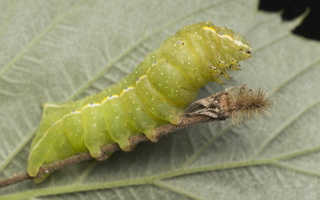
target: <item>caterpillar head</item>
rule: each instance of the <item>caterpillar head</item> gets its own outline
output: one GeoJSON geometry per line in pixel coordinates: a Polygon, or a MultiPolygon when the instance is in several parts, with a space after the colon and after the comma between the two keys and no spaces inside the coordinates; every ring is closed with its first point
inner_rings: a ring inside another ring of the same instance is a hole
{"type": "Polygon", "coordinates": [[[251,49],[248,43],[244,37],[240,34],[239,33],[235,33],[234,36],[234,41],[236,52],[235,59],[239,60],[243,60],[247,59],[251,57],[251,49]]]}
{"type": "Polygon", "coordinates": [[[234,60],[238,60],[239,61],[247,59],[251,57],[251,49],[248,43],[244,37],[241,34],[234,32],[230,29],[223,27],[216,27],[216,32],[213,33],[220,38],[220,44],[226,55],[228,55],[232,56],[234,60]]]}
{"type": "Polygon", "coordinates": [[[206,80],[214,82],[223,83],[223,81],[219,77],[221,74],[223,78],[227,79],[231,78],[227,72],[227,70],[240,70],[239,65],[239,61],[247,59],[251,57],[251,49],[248,43],[244,37],[240,34],[234,32],[230,29],[223,27],[214,26],[213,23],[205,22],[201,28],[208,42],[207,43],[211,45],[211,51],[210,53],[212,57],[205,67],[204,74],[203,74],[206,80]]]}

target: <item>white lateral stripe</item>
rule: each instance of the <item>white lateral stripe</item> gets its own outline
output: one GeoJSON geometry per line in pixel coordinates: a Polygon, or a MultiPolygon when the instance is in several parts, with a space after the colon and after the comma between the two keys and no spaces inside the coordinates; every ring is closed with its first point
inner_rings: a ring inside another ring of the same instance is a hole
{"type": "Polygon", "coordinates": [[[62,105],[51,103],[46,103],[42,106],[45,108],[56,108],[67,107],[67,105],[65,104],[60,104],[62,105]]]}
{"type": "Polygon", "coordinates": [[[234,41],[234,40],[230,35],[224,34],[221,35],[220,33],[217,33],[216,29],[214,27],[204,26],[203,25],[202,29],[211,31],[212,32],[216,34],[220,37],[226,38],[230,40],[230,41],[234,41]]]}
{"type": "Polygon", "coordinates": [[[89,107],[97,107],[101,105],[100,103],[88,103],[90,104],[86,104],[85,106],[81,108],[81,111],[89,107]]]}

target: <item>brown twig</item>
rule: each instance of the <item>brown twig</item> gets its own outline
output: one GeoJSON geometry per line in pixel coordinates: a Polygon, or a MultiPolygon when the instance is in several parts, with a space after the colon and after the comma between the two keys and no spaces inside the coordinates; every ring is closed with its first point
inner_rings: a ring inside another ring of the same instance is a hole
{"type": "MultiPolygon", "coordinates": [[[[180,123],[175,125],[173,124],[169,124],[156,128],[156,140],[167,134],[186,127],[190,126],[194,124],[215,121],[221,121],[226,119],[232,116],[232,113],[238,111],[234,100],[237,89],[242,96],[245,91],[252,92],[252,90],[247,90],[244,85],[241,87],[235,87],[230,89],[205,98],[194,102],[186,109],[184,114],[180,117],[180,123]]],[[[42,175],[51,173],[55,171],[74,164],[93,159],[88,152],[86,152],[49,164],[42,166],[37,176],[35,177],[30,177],[27,173],[23,173],[15,175],[7,179],[0,181],[0,188],[8,186],[25,180],[32,179],[36,179],[42,175]]],[[[109,153],[121,150],[118,144],[115,143],[106,145],[101,148],[103,155],[97,160],[103,160],[107,158],[109,153]]],[[[134,146],[142,142],[149,141],[145,135],[137,135],[130,138],[130,143],[134,146]]],[[[264,96],[266,103],[269,103],[269,99],[264,96]]],[[[251,110],[250,103],[248,105],[251,110]]],[[[253,101],[254,104],[254,98],[253,101]]]]}

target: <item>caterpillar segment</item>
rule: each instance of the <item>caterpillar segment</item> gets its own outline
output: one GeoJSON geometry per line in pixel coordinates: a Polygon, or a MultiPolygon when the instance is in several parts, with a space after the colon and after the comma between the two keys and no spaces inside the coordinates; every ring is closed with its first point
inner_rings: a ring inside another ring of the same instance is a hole
{"type": "MultiPolygon", "coordinates": [[[[133,147],[128,140],[132,135],[144,134],[152,141],[156,142],[155,133],[155,128],[161,125],[170,123],[175,124],[179,123],[179,117],[190,102],[194,101],[198,95],[198,90],[209,82],[223,83],[221,76],[226,79],[231,79],[226,70],[239,70],[239,61],[251,58],[251,49],[243,36],[226,28],[220,28],[209,22],[203,22],[184,27],[174,35],[165,40],[160,47],[152,52],[135,68],[133,72],[118,83],[105,89],[101,93],[88,96],[81,100],[59,104],[48,103],[44,105],[44,109],[42,119],[35,137],[32,143],[28,160],[28,174],[33,177],[37,175],[41,166],[50,163],[84,152],[89,152],[92,157],[99,159],[102,155],[100,148],[107,144],[117,143],[123,151],[131,151],[133,147]]],[[[43,176],[38,182],[44,180],[47,176],[43,176]]]]}

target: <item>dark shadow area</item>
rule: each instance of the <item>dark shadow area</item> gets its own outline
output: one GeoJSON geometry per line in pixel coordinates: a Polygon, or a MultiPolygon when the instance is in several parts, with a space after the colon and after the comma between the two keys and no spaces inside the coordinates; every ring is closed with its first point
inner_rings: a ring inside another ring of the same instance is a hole
{"type": "Polygon", "coordinates": [[[320,0],[260,0],[258,9],[269,12],[277,12],[282,11],[282,16],[281,16],[284,21],[289,21],[294,19],[299,16],[305,12],[309,9],[309,13],[308,14],[300,25],[295,28],[292,32],[297,35],[310,39],[319,40],[320,42],[320,0]]]}

